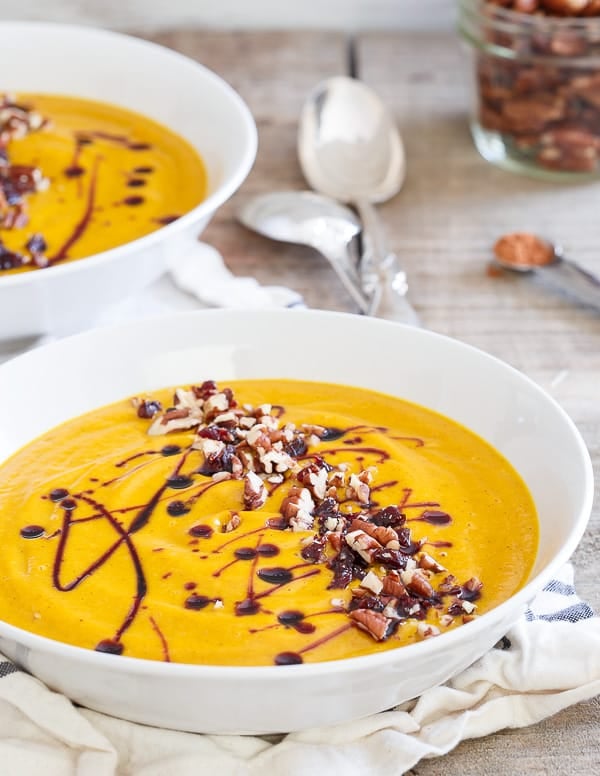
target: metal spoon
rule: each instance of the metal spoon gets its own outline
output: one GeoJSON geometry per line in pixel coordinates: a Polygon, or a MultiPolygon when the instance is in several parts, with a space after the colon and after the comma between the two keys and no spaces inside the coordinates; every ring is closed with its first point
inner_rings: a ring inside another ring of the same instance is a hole
{"type": "Polygon", "coordinates": [[[378,96],[362,82],[348,77],[335,77],[320,83],[308,97],[302,109],[298,137],[298,155],[306,179],[315,190],[355,206],[361,217],[364,233],[369,243],[361,268],[363,286],[371,301],[369,314],[380,313],[418,325],[418,317],[406,298],[407,288],[406,275],[400,267],[396,256],[388,251],[380,222],[372,203],[384,202],[399,191],[405,179],[405,155],[402,141],[389,112],[378,96]]]}
{"type": "Polygon", "coordinates": [[[313,192],[291,191],[279,191],[256,196],[247,201],[238,212],[238,218],[244,226],[272,239],[310,246],[314,248],[327,258],[361,313],[368,312],[370,301],[361,290],[360,279],[350,252],[350,245],[353,239],[361,230],[361,225],[354,212],[336,201],[313,192]]]}
{"type": "MultiPolygon", "coordinates": [[[[543,282],[554,289],[567,294],[577,299],[584,304],[600,309],[600,278],[589,272],[573,261],[565,257],[561,246],[555,245],[544,239],[533,235],[526,235],[538,248],[538,260],[534,262],[533,255],[529,259],[526,253],[520,252],[516,255],[511,255],[510,251],[499,249],[500,241],[495,246],[495,260],[498,265],[513,272],[532,273],[543,282]]],[[[522,237],[522,235],[507,235],[508,240],[512,237],[522,237]]]]}

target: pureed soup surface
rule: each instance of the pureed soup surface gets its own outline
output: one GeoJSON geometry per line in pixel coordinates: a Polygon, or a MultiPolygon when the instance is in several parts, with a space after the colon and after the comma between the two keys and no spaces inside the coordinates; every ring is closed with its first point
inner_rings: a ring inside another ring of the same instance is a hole
{"type": "Polygon", "coordinates": [[[524,483],[500,453],[465,428],[425,408],[372,391],[338,385],[282,380],[261,380],[199,385],[117,402],[67,422],[26,446],[0,468],[0,618],[21,628],[65,642],[116,654],[187,663],[254,665],[324,661],[386,650],[445,632],[498,605],[524,584],[535,558],[538,535],[536,510],[524,483]]]}
{"type": "Polygon", "coordinates": [[[0,275],[31,270],[66,261],[83,258],[123,244],[152,232],[200,204],[206,193],[206,176],[203,162],[193,147],[174,132],[146,117],[117,106],[78,98],[40,94],[25,94],[13,99],[5,97],[0,110],[0,154],[6,158],[0,169],[0,275]]]}

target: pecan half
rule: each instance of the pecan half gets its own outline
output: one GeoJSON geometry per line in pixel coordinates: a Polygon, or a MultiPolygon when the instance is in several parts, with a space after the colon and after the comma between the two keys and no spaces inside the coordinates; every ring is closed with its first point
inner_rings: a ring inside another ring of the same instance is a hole
{"type": "Polygon", "coordinates": [[[394,632],[398,624],[398,620],[387,617],[381,612],[377,612],[367,609],[355,609],[347,614],[356,624],[360,628],[368,633],[378,641],[384,641],[394,632]]]}
{"type": "Polygon", "coordinates": [[[369,563],[374,561],[374,557],[376,552],[383,549],[381,545],[364,531],[360,530],[356,530],[350,532],[345,535],[345,540],[349,547],[362,558],[369,563]]]}

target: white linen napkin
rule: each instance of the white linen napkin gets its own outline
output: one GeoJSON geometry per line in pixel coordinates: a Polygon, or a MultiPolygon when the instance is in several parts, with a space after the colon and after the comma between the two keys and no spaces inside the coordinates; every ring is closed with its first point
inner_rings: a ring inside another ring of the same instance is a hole
{"type": "Polygon", "coordinates": [[[279,307],[295,308],[305,306],[300,294],[287,287],[260,285],[255,278],[235,276],[227,268],[220,253],[212,246],[205,243],[196,243],[192,255],[182,254],[172,257],[169,264],[169,271],[141,292],[106,310],[96,323],[100,325],[136,318],[181,310],[190,310],[211,307],[241,308],[245,309],[279,307]]]}
{"type": "Polygon", "coordinates": [[[400,776],[423,758],[442,755],[467,738],[481,737],[504,728],[531,725],[573,704],[600,694],[600,619],[574,594],[572,567],[567,565],[534,601],[530,609],[495,648],[454,679],[425,693],[417,700],[355,722],[275,737],[216,736],[174,732],[135,724],[77,707],[7,661],[0,662],[0,770],[4,776],[159,776],[194,776],[219,773],[225,776],[262,776],[266,773],[305,776],[342,773],[346,776],[400,776]]]}
{"type": "MultiPolygon", "coordinates": [[[[501,642],[466,670],[446,684],[426,691],[419,699],[355,722],[282,736],[258,737],[199,735],[147,727],[77,707],[0,656],[0,772],[4,776],[142,776],[217,774],[225,776],[263,776],[267,773],[301,776],[342,773],[346,776],[400,776],[423,758],[443,755],[465,739],[483,736],[507,727],[520,727],[537,722],[573,704],[600,694],[600,618],[574,593],[572,568],[569,564],[552,580],[501,642]]],[[[226,269],[217,251],[206,247],[204,270],[184,257],[171,267],[171,276],[162,278],[135,298],[107,311],[100,324],[176,309],[189,309],[201,305],[244,306],[302,306],[302,297],[286,288],[260,286],[252,279],[234,278],[226,269]]]]}

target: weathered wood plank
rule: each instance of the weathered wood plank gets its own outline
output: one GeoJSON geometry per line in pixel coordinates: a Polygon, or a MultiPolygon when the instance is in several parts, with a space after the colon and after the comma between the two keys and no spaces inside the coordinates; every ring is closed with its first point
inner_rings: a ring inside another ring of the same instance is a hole
{"type": "MultiPolygon", "coordinates": [[[[359,42],[360,73],[394,110],[406,144],[409,172],[403,192],[381,209],[392,242],[409,272],[414,301],[427,327],[454,336],[491,352],[528,374],[554,396],[576,422],[591,452],[597,483],[600,479],[600,313],[579,307],[522,276],[491,277],[485,272],[495,238],[508,231],[534,231],[562,243],[570,255],[600,274],[600,221],[597,215],[598,185],[563,186],[545,183],[497,170],[481,159],[473,146],[467,126],[469,65],[453,36],[435,34],[407,35],[378,33],[362,36],[359,42]]],[[[421,762],[412,772],[421,776],[449,774],[513,776],[517,774],[575,774],[600,772],[597,744],[600,721],[599,699],[575,706],[536,726],[466,742],[444,758],[421,762]]],[[[578,591],[598,610],[600,606],[597,564],[600,548],[600,514],[598,493],[589,527],[573,558],[578,591]]]]}

